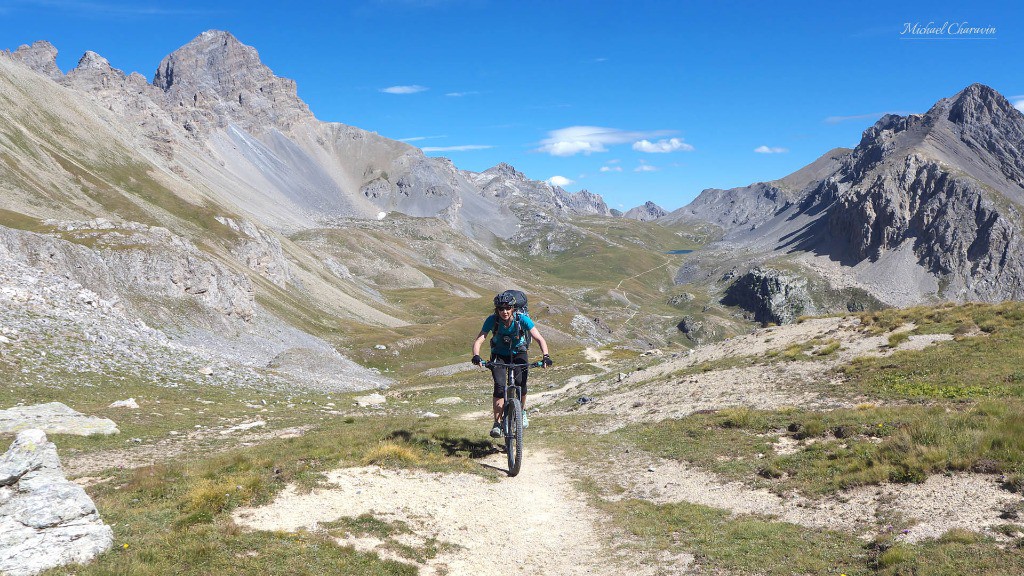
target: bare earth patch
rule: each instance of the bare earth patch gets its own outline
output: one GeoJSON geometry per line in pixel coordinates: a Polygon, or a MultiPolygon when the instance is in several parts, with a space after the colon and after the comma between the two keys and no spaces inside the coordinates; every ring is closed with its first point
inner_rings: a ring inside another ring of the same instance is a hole
{"type": "Polygon", "coordinates": [[[887,522],[895,517],[909,526],[897,534],[898,539],[910,542],[939,537],[947,531],[957,528],[984,532],[997,539],[1006,538],[991,528],[1009,522],[999,517],[1003,509],[1021,501],[1020,497],[1000,488],[998,475],[971,474],[933,475],[921,484],[889,484],[843,491],[835,496],[815,500],[794,494],[783,497],[764,489],[753,489],[740,482],[724,482],[717,475],[670,460],[629,454],[621,458],[617,467],[621,474],[615,479],[625,491],[604,496],[609,499],[638,498],[657,503],[687,502],[728,510],[735,514],[755,514],[775,517],[783,521],[808,527],[850,532],[869,538],[891,529],[887,522]]]}
{"type": "MultiPolygon", "coordinates": [[[[387,522],[403,521],[413,529],[416,539],[423,541],[432,538],[455,546],[443,547],[438,556],[420,565],[423,574],[447,573],[502,576],[512,573],[575,575],[613,575],[636,571],[634,560],[613,557],[601,535],[602,517],[588,505],[572,485],[561,460],[544,451],[530,451],[519,476],[494,482],[473,474],[443,474],[412,470],[386,469],[374,466],[334,470],[326,475],[332,487],[301,495],[289,487],[271,505],[235,511],[235,522],[250,529],[295,531],[302,529],[316,530],[319,523],[368,514],[387,522]],[[511,557],[515,565],[506,564],[511,557]]],[[[380,542],[358,536],[338,539],[341,544],[378,550],[380,542]]],[[[497,455],[484,462],[503,468],[504,455],[497,455]]]]}

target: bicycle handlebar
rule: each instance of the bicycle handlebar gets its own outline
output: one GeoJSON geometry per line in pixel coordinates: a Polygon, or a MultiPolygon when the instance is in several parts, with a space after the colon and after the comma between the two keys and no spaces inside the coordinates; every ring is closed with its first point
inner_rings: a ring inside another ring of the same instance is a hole
{"type": "Polygon", "coordinates": [[[538,361],[527,364],[520,364],[492,361],[481,360],[480,366],[485,368],[496,367],[507,367],[527,369],[531,367],[543,367],[543,361],[538,361]]]}

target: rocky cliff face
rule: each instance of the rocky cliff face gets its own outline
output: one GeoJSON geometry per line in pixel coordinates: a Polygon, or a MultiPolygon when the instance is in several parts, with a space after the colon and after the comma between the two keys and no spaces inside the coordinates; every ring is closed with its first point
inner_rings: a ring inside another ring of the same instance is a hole
{"type": "Polygon", "coordinates": [[[1024,217],[1024,116],[992,88],[977,84],[935,104],[927,113],[907,116],[887,115],[866,131],[854,151],[835,151],[805,169],[776,183],[763,183],[728,191],[707,191],[684,210],[665,218],[697,218],[720,225],[726,232],[720,248],[756,259],[783,257],[827,275],[834,285],[863,287],[884,302],[907,304],[935,299],[992,301],[1024,298],[1024,217]]]}
{"type": "Polygon", "coordinates": [[[874,261],[903,245],[911,245],[919,265],[940,278],[943,287],[940,296],[958,300],[977,299],[981,300],[1024,299],[1024,244],[1021,240],[1021,202],[1024,198],[1024,116],[992,89],[976,83],[952,98],[940,101],[924,115],[886,116],[865,132],[861,142],[847,163],[813,192],[806,203],[808,210],[825,205],[828,229],[837,242],[837,254],[853,262],[874,261]]]}

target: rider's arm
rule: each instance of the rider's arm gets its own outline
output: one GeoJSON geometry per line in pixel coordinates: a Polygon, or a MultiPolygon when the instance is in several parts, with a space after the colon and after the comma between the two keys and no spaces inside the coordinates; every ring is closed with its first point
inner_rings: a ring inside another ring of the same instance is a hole
{"type": "Polygon", "coordinates": [[[541,349],[542,355],[548,355],[549,351],[545,339],[541,335],[539,331],[535,325],[534,327],[530,329],[530,333],[533,339],[537,341],[541,349]]]}
{"type": "Polygon", "coordinates": [[[480,354],[480,350],[482,345],[486,338],[487,334],[486,332],[481,332],[476,339],[473,344],[473,355],[476,356],[480,354]]]}

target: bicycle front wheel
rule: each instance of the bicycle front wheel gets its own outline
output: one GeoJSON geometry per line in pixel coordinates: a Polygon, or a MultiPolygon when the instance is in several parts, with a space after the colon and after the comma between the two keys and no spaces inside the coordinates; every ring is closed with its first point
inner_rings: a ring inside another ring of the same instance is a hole
{"type": "Polygon", "coordinates": [[[522,410],[521,404],[519,398],[512,398],[507,404],[505,416],[505,444],[508,461],[508,472],[509,476],[515,476],[519,473],[522,462],[523,441],[522,410]]]}

